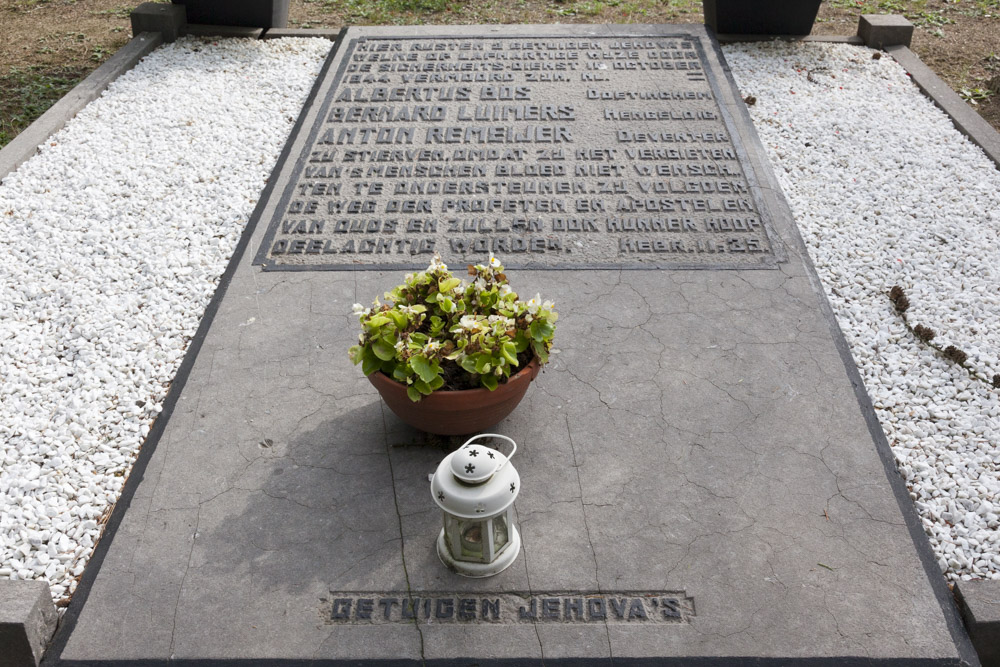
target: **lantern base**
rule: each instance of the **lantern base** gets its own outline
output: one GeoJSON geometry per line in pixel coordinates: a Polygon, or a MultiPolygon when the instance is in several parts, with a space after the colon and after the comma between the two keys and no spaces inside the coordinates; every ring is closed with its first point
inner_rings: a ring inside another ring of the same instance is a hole
{"type": "Polygon", "coordinates": [[[444,528],[440,533],[437,542],[437,553],[442,563],[451,570],[460,575],[473,578],[482,578],[496,575],[509,567],[516,559],[519,553],[521,545],[520,536],[516,526],[510,525],[510,542],[504,550],[493,562],[489,563],[462,561],[454,559],[449,552],[447,547],[444,528]]]}

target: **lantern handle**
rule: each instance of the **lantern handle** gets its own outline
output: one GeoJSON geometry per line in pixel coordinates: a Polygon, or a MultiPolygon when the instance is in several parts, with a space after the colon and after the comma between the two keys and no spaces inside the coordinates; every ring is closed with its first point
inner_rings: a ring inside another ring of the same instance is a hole
{"type": "Polygon", "coordinates": [[[460,449],[463,449],[469,446],[474,441],[481,438],[488,438],[486,437],[499,438],[508,441],[512,446],[512,450],[510,454],[506,456],[506,460],[502,463],[494,470],[494,474],[504,467],[508,461],[512,458],[517,449],[517,446],[514,440],[506,436],[498,434],[487,433],[474,436],[467,441],[460,449]]]}

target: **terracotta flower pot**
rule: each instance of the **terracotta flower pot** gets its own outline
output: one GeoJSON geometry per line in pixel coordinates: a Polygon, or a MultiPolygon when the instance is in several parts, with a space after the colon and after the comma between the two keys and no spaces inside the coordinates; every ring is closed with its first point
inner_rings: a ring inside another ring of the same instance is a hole
{"type": "Polygon", "coordinates": [[[540,365],[537,358],[533,358],[529,363],[501,384],[492,392],[484,388],[455,391],[438,390],[416,402],[411,401],[407,395],[406,386],[379,372],[369,375],[367,379],[374,385],[389,408],[404,422],[422,431],[440,435],[465,435],[481,431],[499,422],[511,413],[524,396],[530,383],[540,371],[540,365]]]}

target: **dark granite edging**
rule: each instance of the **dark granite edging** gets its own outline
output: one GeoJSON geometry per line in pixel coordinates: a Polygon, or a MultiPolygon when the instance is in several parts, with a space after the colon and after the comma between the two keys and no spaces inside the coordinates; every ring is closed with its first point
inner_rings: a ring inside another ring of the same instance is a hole
{"type": "MultiPolygon", "coordinates": [[[[896,466],[896,459],[888,442],[852,354],[797,225],[792,225],[792,237],[787,241],[796,246],[819,295],[819,305],[830,326],[832,336],[854,390],[856,398],[871,435],[888,481],[895,497],[928,580],[941,608],[943,616],[963,664],[980,665],[976,652],[961,620],[959,612],[947,583],[938,566],[936,557],[905,483],[896,466]]],[[[739,89],[728,65],[723,59],[723,68],[734,89],[739,89]]],[[[752,140],[759,155],[767,155],[756,132],[752,140]]],[[[741,105],[738,111],[748,122],[752,122],[747,106],[741,105]]]]}
{"type": "Polygon", "coordinates": [[[819,658],[799,657],[782,657],[758,658],[727,656],[713,657],[615,658],[574,658],[494,659],[465,658],[445,659],[286,659],[152,659],[109,661],[91,661],[69,660],[60,663],[60,667],[578,667],[817,667],[959,667],[968,663],[948,658],[925,658],[921,659],[899,658],[874,659],[860,656],[819,658]]]}
{"type": "Polygon", "coordinates": [[[58,131],[84,107],[103,93],[114,80],[132,68],[143,58],[164,42],[161,33],[145,32],[134,37],[124,46],[71,90],[10,142],[0,150],[0,181],[35,154],[39,146],[58,131]]]}
{"type": "MultiPolygon", "coordinates": [[[[140,450],[102,534],[85,569],[41,665],[63,665],[60,657],[73,631],[116,533],[126,513],[186,383],[216,314],[237,269],[250,244],[257,222],[269,198],[275,182],[273,178],[268,181],[229,261],[212,298],[206,307],[197,330],[171,383],[161,412],[153,424],[140,450]]],[[[319,86],[332,62],[342,40],[342,35],[335,41],[309,94],[303,105],[304,110],[314,103],[319,86]]],[[[282,164],[287,158],[293,142],[287,141],[276,163],[282,164]]],[[[301,115],[289,135],[294,137],[299,131],[306,113],[301,115]]]]}
{"type": "Polygon", "coordinates": [[[787,36],[744,34],[724,34],[716,34],[717,41],[724,44],[743,42],[750,42],[773,41],[777,40],[789,42],[826,43],[838,43],[856,45],[864,45],[863,40],[857,35],[847,35],[843,36],[825,35],[787,36]]]}
{"type": "Polygon", "coordinates": [[[885,51],[889,53],[908,73],[920,90],[948,115],[957,129],[983,150],[990,159],[1000,168],[1000,134],[928,67],[906,46],[885,46],[885,51]]]}

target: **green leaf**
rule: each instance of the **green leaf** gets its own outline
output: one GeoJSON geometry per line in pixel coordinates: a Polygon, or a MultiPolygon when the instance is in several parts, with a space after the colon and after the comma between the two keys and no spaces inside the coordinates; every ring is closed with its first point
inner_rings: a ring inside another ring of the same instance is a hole
{"type": "Polygon", "coordinates": [[[424,382],[429,383],[437,376],[436,370],[433,366],[432,362],[422,355],[415,355],[409,359],[410,366],[420,377],[424,382]]]}
{"type": "Polygon", "coordinates": [[[481,384],[485,387],[490,391],[494,391],[498,385],[498,380],[495,375],[490,374],[481,376],[481,384]]]}
{"type": "Polygon", "coordinates": [[[470,373],[478,373],[477,368],[476,357],[472,356],[466,356],[459,362],[462,368],[466,371],[470,373]]]}
{"type": "Polygon", "coordinates": [[[441,293],[446,293],[452,290],[457,287],[461,284],[461,279],[453,277],[452,278],[440,280],[438,284],[438,288],[441,293]]]}
{"type": "Polygon", "coordinates": [[[395,354],[395,350],[393,346],[383,339],[380,338],[373,341],[372,348],[376,356],[383,361],[387,361],[394,358],[395,354]]]}
{"type": "Polygon", "coordinates": [[[529,326],[530,333],[533,339],[540,342],[552,337],[554,333],[555,326],[543,320],[534,320],[529,326]]]}
{"type": "Polygon", "coordinates": [[[436,375],[433,380],[428,383],[432,390],[436,390],[440,388],[444,385],[444,379],[441,375],[436,375]]]}
{"type": "Polygon", "coordinates": [[[438,299],[438,304],[445,313],[451,313],[455,308],[454,303],[451,298],[444,296],[440,296],[438,299]]]}
{"type": "Polygon", "coordinates": [[[369,376],[380,369],[380,360],[372,353],[370,354],[365,354],[362,359],[362,369],[365,376],[369,376]]]}
{"type": "Polygon", "coordinates": [[[407,394],[409,398],[412,402],[417,402],[423,397],[418,390],[412,386],[407,387],[407,394]]]}
{"type": "Polygon", "coordinates": [[[405,329],[408,324],[408,318],[404,314],[400,312],[395,310],[387,311],[387,313],[390,318],[395,325],[397,329],[405,329]]]}
{"type": "Polygon", "coordinates": [[[544,364],[548,362],[548,353],[543,344],[537,341],[532,341],[531,345],[533,350],[541,363],[544,364]]]}
{"type": "Polygon", "coordinates": [[[507,342],[503,343],[501,350],[503,357],[512,365],[516,366],[518,362],[517,359],[517,346],[512,342],[507,342]]]}
{"type": "Polygon", "coordinates": [[[369,319],[367,323],[368,326],[376,329],[389,323],[390,319],[384,314],[378,314],[369,319]]]}
{"type": "Polygon", "coordinates": [[[355,345],[350,347],[348,352],[351,360],[354,365],[356,365],[362,361],[364,357],[364,348],[360,345],[355,345]]]}
{"type": "Polygon", "coordinates": [[[414,382],[413,387],[415,387],[420,394],[426,395],[430,395],[433,391],[429,384],[419,379],[414,382]]]}
{"type": "Polygon", "coordinates": [[[481,354],[477,356],[475,367],[475,372],[482,374],[489,372],[491,368],[490,359],[486,354],[481,354]]]}

